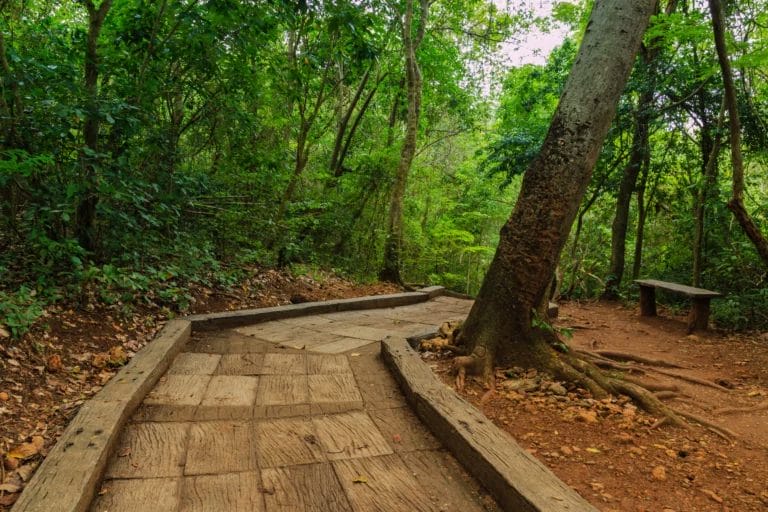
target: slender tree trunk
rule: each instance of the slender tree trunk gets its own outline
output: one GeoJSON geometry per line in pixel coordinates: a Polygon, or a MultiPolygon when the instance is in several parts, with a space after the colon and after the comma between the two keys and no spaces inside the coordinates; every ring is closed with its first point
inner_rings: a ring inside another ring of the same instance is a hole
{"type": "Polygon", "coordinates": [[[350,104],[342,115],[339,122],[329,165],[329,169],[337,176],[341,174],[340,170],[341,164],[339,161],[345,135],[347,131],[348,124],[367,84],[370,76],[371,69],[369,68],[364,74],[360,82],[353,98],[350,104]]]}
{"type": "Polygon", "coordinates": [[[636,107],[633,138],[633,144],[629,162],[625,168],[617,197],[616,212],[612,226],[611,257],[609,271],[602,297],[606,299],[617,299],[619,295],[619,288],[622,282],[625,264],[626,237],[629,221],[629,213],[632,196],[635,190],[638,176],[650,150],[649,143],[649,133],[650,111],[653,99],[653,92],[652,87],[648,87],[641,95],[636,107]]]}
{"type": "Polygon", "coordinates": [[[637,279],[641,270],[642,260],[642,251],[644,239],[644,228],[647,216],[647,209],[645,201],[645,196],[648,177],[650,169],[650,155],[646,155],[646,159],[643,163],[640,180],[637,190],[636,201],[637,201],[638,217],[636,229],[632,274],[632,279],[637,279]]]}
{"type": "Polygon", "coordinates": [[[99,132],[98,91],[98,78],[99,74],[97,45],[100,32],[107,14],[112,4],[112,0],[103,0],[97,10],[92,0],[86,0],[85,4],[89,15],[89,25],[86,44],[84,81],[87,105],[87,112],[83,130],[85,149],[80,156],[83,173],[84,193],[78,205],[76,215],[76,235],[81,246],[88,251],[94,251],[96,243],[94,231],[94,225],[98,200],[98,178],[95,165],[97,159],[99,132]]]}
{"type": "Polygon", "coordinates": [[[654,0],[596,0],[582,42],[541,150],[525,173],[518,200],[510,218],[501,230],[499,245],[462,332],[461,340],[472,350],[471,362],[461,364],[489,374],[494,359],[502,363],[514,361],[516,365],[549,368],[558,363],[556,353],[546,342],[547,338],[532,328],[532,310],[540,301],[548,284],[585,191],[629,74],[655,4],[654,0]]]}
{"type": "Polygon", "coordinates": [[[718,0],[709,0],[716,48],[723,79],[725,95],[725,100],[729,115],[731,156],[733,181],[732,197],[727,206],[732,212],[747,236],[752,242],[764,265],[768,266],[768,241],[763,235],[745,207],[743,202],[745,185],[744,180],[743,160],[741,152],[741,128],[735,88],[725,40],[725,24],[722,3],[718,0]]]}
{"type": "Polygon", "coordinates": [[[417,134],[420,117],[422,78],[416,53],[424,36],[429,6],[429,0],[419,0],[420,12],[419,26],[415,37],[413,34],[414,0],[407,0],[403,32],[406,67],[406,78],[408,109],[406,125],[406,131],[391,197],[383,266],[379,274],[381,280],[402,284],[400,269],[402,258],[403,228],[403,204],[408,176],[416,150],[417,134]]]}

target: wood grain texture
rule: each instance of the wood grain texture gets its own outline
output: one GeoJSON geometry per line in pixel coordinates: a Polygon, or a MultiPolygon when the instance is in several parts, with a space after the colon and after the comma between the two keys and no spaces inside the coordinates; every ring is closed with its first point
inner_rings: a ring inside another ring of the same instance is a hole
{"type": "Polygon", "coordinates": [[[221,356],[217,354],[193,353],[180,353],[174,360],[169,369],[167,374],[192,375],[212,375],[215,371],[219,363],[221,356]]]}
{"type": "Polygon", "coordinates": [[[722,293],[675,283],[651,279],[634,280],[634,282],[641,286],[652,287],[662,289],[690,297],[701,298],[710,298],[721,297],[722,293]]]}
{"type": "Polygon", "coordinates": [[[301,466],[267,469],[262,470],[265,503],[267,512],[348,512],[352,511],[342,488],[330,464],[311,464],[301,466]]]}
{"type": "Polygon", "coordinates": [[[180,512],[260,512],[264,510],[264,506],[259,475],[257,472],[243,472],[213,475],[204,475],[184,478],[182,486],[180,512]]]}
{"type": "Polygon", "coordinates": [[[378,328],[359,325],[349,325],[330,328],[328,332],[342,337],[362,339],[372,341],[379,341],[387,336],[391,335],[391,331],[387,329],[378,328]]]}
{"type": "Polygon", "coordinates": [[[217,375],[212,377],[202,399],[201,406],[236,407],[250,407],[255,403],[256,393],[258,387],[259,377],[251,376],[243,376],[217,375]]]}
{"type": "Polygon", "coordinates": [[[307,377],[304,375],[264,375],[260,377],[260,383],[257,395],[256,404],[265,406],[276,405],[285,405],[304,404],[308,403],[308,396],[307,377]]]}
{"type": "Polygon", "coordinates": [[[253,470],[257,469],[256,454],[256,443],[254,437],[253,425],[248,422],[198,422],[191,425],[189,432],[189,437],[184,475],[192,475],[237,472],[253,470]]]}
{"type": "Polygon", "coordinates": [[[436,504],[426,497],[424,490],[404,463],[397,455],[335,461],[333,466],[354,510],[370,512],[397,512],[401,511],[418,512],[441,512],[440,503],[436,504]],[[356,481],[364,478],[365,483],[356,483],[356,481]]]}
{"type": "Polygon", "coordinates": [[[423,489],[423,497],[439,507],[440,512],[482,512],[486,509],[479,504],[489,502],[489,497],[485,496],[486,492],[470,477],[447,451],[429,450],[424,451],[420,450],[399,454],[409,471],[423,489]]]}
{"type": "Polygon", "coordinates": [[[166,375],[147,396],[143,403],[151,405],[164,405],[195,406],[200,404],[211,377],[206,375],[166,375]]]}
{"type": "Polygon", "coordinates": [[[335,341],[316,345],[311,347],[311,351],[326,354],[339,354],[345,352],[351,351],[372,343],[372,341],[364,339],[344,337],[340,337],[335,341]]]}
{"type": "Polygon", "coordinates": [[[262,370],[262,374],[267,375],[299,375],[306,374],[306,356],[303,354],[289,354],[267,353],[264,358],[262,370]]]}
{"type": "Polygon", "coordinates": [[[440,441],[425,427],[414,413],[407,407],[395,407],[397,408],[368,410],[368,413],[384,437],[396,453],[420,450],[433,450],[441,447],[440,441]]]}
{"type": "Polygon", "coordinates": [[[342,355],[317,355],[309,354],[307,357],[307,373],[311,375],[334,374],[346,373],[351,372],[349,362],[346,356],[342,355]]]}
{"type": "Polygon", "coordinates": [[[350,458],[368,457],[392,453],[392,449],[381,435],[375,425],[365,412],[358,411],[341,414],[313,418],[318,438],[328,460],[334,460],[350,458]]]}
{"type": "Polygon", "coordinates": [[[260,467],[264,468],[303,464],[326,461],[323,451],[318,441],[313,423],[308,419],[282,419],[257,422],[255,428],[259,462],[260,467]]]}
{"type": "Polygon", "coordinates": [[[352,373],[346,373],[334,375],[308,375],[309,403],[359,402],[362,405],[362,398],[357,388],[356,382],[352,373]]]}
{"type": "Polygon", "coordinates": [[[102,494],[96,498],[90,510],[94,512],[116,511],[139,512],[155,510],[160,511],[167,511],[176,510],[179,502],[179,487],[180,483],[178,478],[157,478],[153,479],[117,480],[106,481],[102,486],[102,494]]]}
{"type": "Polygon", "coordinates": [[[191,326],[187,321],[175,320],[167,323],[154,340],[142,349],[98,394],[84,404],[36,472],[13,508],[14,512],[82,512],[88,509],[113,448],[119,439],[122,427],[147,393],[167,369],[173,358],[182,348],[190,336],[191,326]]]}
{"type": "Polygon", "coordinates": [[[106,473],[106,478],[153,478],[182,476],[189,425],[184,423],[138,423],[127,426],[108,467],[106,473]]]}
{"type": "Polygon", "coordinates": [[[522,448],[507,434],[496,427],[480,412],[439,381],[404,339],[387,339],[382,344],[382,356],[393,371],[407,399],[419,416],[432,431],[478,481],[482,482],[505,510],[547,512],[584,511],[595,512],[595,508],[559,479],[546,467],[522,448]]]}
{"type": "Polygon", "coordinates": [[[402,406],[404,399],[396,381],[379,359],[380,356],[362,352],[361,355],[350,359],[350,363],[360,391],[366,409],[385,409],[402,406]]]}
{"type": "Polygon", "coordinates": [[[243,353],[241,354],[227,354],[222,356],[215,374],[222,375],[258,375],[262,373],[264,355],[259,353],[243,353]]]}

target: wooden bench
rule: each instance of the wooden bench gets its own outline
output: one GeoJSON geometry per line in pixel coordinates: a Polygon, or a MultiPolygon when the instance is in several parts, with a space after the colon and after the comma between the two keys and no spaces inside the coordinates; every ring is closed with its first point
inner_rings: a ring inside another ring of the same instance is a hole
{"type": "Polygon", "coordinates": [[[686,296],[691,299],[692,305],[688,318],[688,333],[698,330],[706,330],[708,326],[708,321],[710,309],[710,299],[723,296],[721,293],[679,284],[650,279],[634,280],[640,286],[640,304],[641,316],[656,316],[656,309],[655,292],[657,288],[686,296]]]}

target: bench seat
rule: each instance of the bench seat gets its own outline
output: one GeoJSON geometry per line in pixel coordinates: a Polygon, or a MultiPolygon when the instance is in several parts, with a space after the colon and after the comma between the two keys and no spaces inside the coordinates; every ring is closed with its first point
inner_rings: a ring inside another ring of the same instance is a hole
{"type": "Polygon", "coordinates": [[[675,283],[651,279],[634,280],[640,286],[640,304],[641,316],[656,316],[656,309],[655,292],[657,288],[689,297],[691,299],[692,305],[688,318],[688,324],[687,328],[689,333],[695,330],[706,330],[708,326],[708,321],[710,309],[710,299],[724,295],[718,292],[675,283]]]}

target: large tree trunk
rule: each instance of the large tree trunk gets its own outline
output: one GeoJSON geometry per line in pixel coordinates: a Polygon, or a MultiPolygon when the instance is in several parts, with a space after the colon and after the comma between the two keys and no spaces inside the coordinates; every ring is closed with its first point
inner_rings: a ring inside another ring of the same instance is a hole
{"type": "Polygon", "coordinates": [[[649,20],[655,8],[654,0],[596,0],[581,45],[547,135],[539,154],[526,171],[518,200],[510,218],[501,231],[499,245],[472,309],[463,327],[460,339],[473,353],[457,364],[488,374],[494,361],[545,368],[557,366],[557,354],[547,343],[548,338],[532,327],[532,313],[545,291],[585,191],[649,20]]]}
{"type": "Polygon", "coordinates": [[[98,96],[98,58],[97,45],[100,32],[107,14],[112,4],[112,0],[103,0],[97,10],[92,0],[87,0],[85,4],[89,15],[89,26],[86,44],[84,81],[87,105],[87,113],[83,129],[85,150],[80,155],[81,163],[83,170],[84,192],[77,208],[77,219],[76,232],[78,240],[81,246],[88,251],[93,251],[95,247],[94,225],[98,200],[98,182],[95,164],[96,155],[98,151],[99,127],[98,96]]]}
{"type": "Polygon", "coordinates": [[[400,269],[402,257],[403,229],[403,204],[408,176],[416,150],[416,142],[420,115],[422,79],[416,53],[424,36],[429,6],[429,0],[419,0],[420,10],[419,26],[416,35],[413,34],[414,8],[414,0],[407,0],[403,31],[403,35],[406,66],[406,79],[408,107],[406,125],[406,131],[391,197],[383,266],[379,275],[381,280],[402,284],[400,269]]]}
{"type": "Polygon", "coordinates": [[[758,227],[745,208],[743,200],[745,186],[744,181],[743,159],[741,152],[741,129],[735,89],[730,62],[725,41],[725,25],[722,5],[719,0],[709,0],[718,59],[722,73],[725,93],[725,100],[729,115],[730,125],[730,138],[733,184],[732,197],[727,206],[731,210],[747,236],[751,240],[764,264],[768,266],[768,241],[760,231],[758,227]]]}

